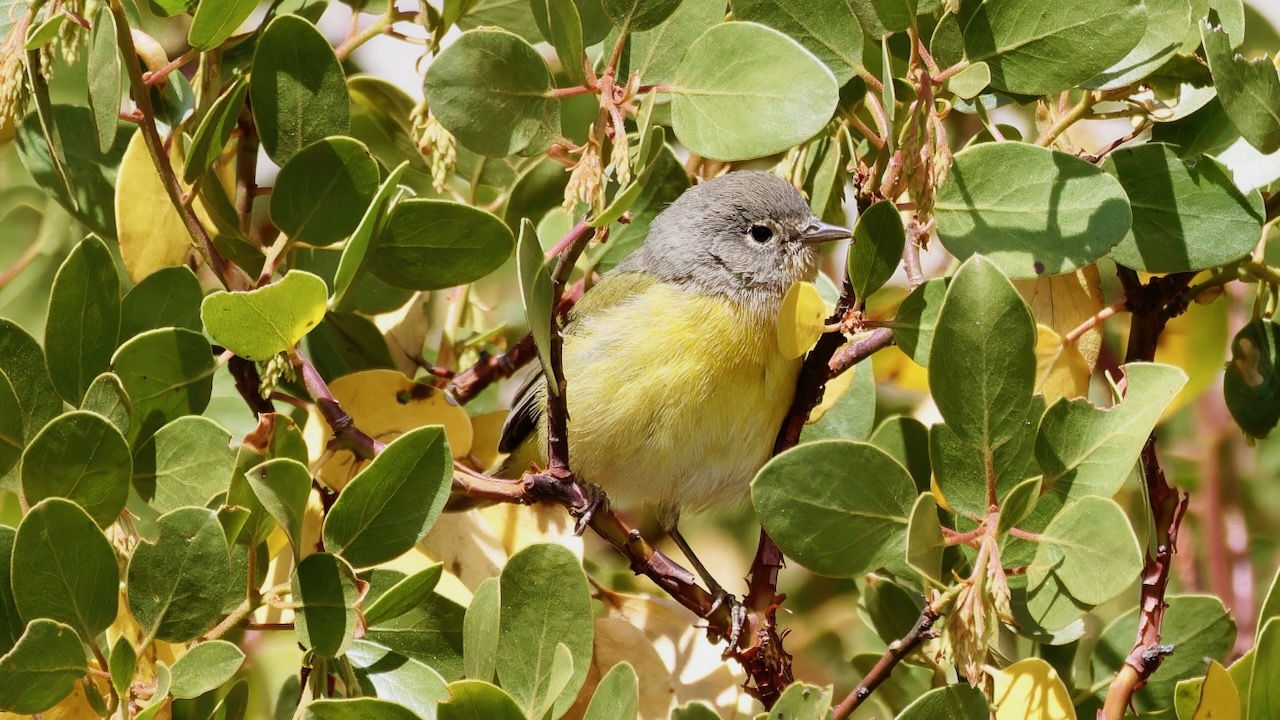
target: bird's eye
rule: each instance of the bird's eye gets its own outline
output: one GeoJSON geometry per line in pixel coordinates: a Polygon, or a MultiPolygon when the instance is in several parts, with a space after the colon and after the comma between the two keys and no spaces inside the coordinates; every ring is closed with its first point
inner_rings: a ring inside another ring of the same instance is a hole
{"type": "Polygon", "coordinates": [[[764,243],[770,240],[773,236],[773,232],[769,227],[761,225],[752,225],[749,232],[753,240],[759,243],[764,243]]]}

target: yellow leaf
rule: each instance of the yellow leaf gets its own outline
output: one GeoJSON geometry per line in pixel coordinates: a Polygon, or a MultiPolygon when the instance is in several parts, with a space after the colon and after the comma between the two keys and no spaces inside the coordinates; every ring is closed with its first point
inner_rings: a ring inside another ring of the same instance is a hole
{"type": "Polygon", "coordinates": [[[581,720],[600,680],[615,664],[624,660],[630,662],[637,674],[639,682],[639,720],[664,720],[668,717],[675,698],[675,690],[671,674],[652,644],[642,631],[622,619],[606,617],[595,619],[593,654],[587,677],[575,703],[564,716],[563,720],[581,720]]]}
{"type": "MultiPolygon", "coordinates": [[[[1037,323],[1049,327],[1061,335],[1065,335],[1102,310],[1105,306],[1097,265],[1091,265],[1070,274],[1029,280],[1014,281],[1014,285],[1030,307],[1037,323]]],[[[1101,345],[1102,332],[1100,327],[1096,327],[1080,335],[1076,342],[1076,347],[1090,373],[1096,364],[1101,345]]]]}
{"type": "Polygon", "coordinates": [[[1035,391],[1043,394],[1047,403],[1051,403],[1060,398],[1074,399],[1087,396],[1091,370],[1085,358],[1073,343],[1066,342],[1063,336],[1050,327],[1038,325],[1035,352],[1037,363],[1037,376],[1035,391]]]}
{"type": "Polygon", "coordinates": [[[498,449],[502,429],[507,415],[507,411],[499,411],[477,416],[471,419],[473,430],[473,440],[468,459],[469,463],[473,468],[484,471],[494,466],[501,454],[498,449]]]}
{"type": "Polygon", "coordinates": [[[479,509],[481,514],[494,531],[508,557],[531,545],[541,543],[552,543],[564,546],[573,552],[580,560],[583,556],[584,544],[582,537],[575,534],[576,521],[563,508],[554,505],[542,504],[531,506],[522,506],[506,503],[479,509]]]}
{"type": "Polygon", "coordinates": [[[1241,705],[1239,695],[1234,682],[1226,669],[1217,660],[1211,660],[1201,691],[1200,698],[1192,720],[1241,720],[1241,705]]]}
{"type": "Polygon", "coordinates": [[[701,700],[712,705],[722,717],[752,716],[753,701],[740,689],[745,676],[737,663],[725,663],[721,657],[723,646],[712,645],[707,639],[705,629],[689,622],[689,612],[673,600],[642,595],[620,593],[604,590],[600,596],[608,617],[621,619],[640,630],[658,654],[671,677],[678,706],[694,700],[701,700]]]}
{"type": "MultiPolygon", "coordinates": [[[[471,422],[465,411],[442,391],[424,383],[418,383],[395,370],[377,369],[358,372],[337,379],[330,383],[330,390],[343,409],[353,418],[356,428],[385,444],[411,429],[427,425],[443,425],[453,457],[464,458],[471,450],[473,435],[471,422]]],[[[329,487],[340,490],[358,471],[354,455],[347,450],[336,450],[318,471],[318,478],[329,487]]],[[[304,431],[304,436],[313,459],[321,457],[333,433],[315,409],[304,431]]]]}
{"type": "Polygon", "coordinates": [[[159,269],[183,265],[191,248],[191,239],[179,213],[173,206],[147,149],[142,133],[138,130],[131,138],[119,166],[115,200],[116,230],[124,264],[130,279],[136,283],[159,269]]]}
{"type": "Polygon", "coordinates": [[[929,391],[927,369],[917,364],[898,347],[893,345],[876,354],[874,367],[877,383],[890,385],[909,391],[924,393],[929,391]]]}
{"type": "Polygon", "coordinates": [[[848,391],[859,368],[856,366],[827,382],[822,400],[813,410],[807,420],[807,424],[817,423],[829,409],[848,391]]]}
{"type": "Polygon", "coordinates": [[[1052,667],[1041,658],[1028,658],[1014,663],[1002,670],[995,671],[993,675],[994,685],[993,706],[996,710],[996,720],[1075,720],[1076,716],[1073,703],[1064,684],[1052,667]]]}
{"type": "Polygon", "coordinates": [[[794,359],[803,356],[813,346],[824,331],[826,311],[823,301],[817,289],[812,283],[798,282],[792,284],[784,296],[780,310],[777,325],[777,334],[780,351],[785,357],[794,359]]]}

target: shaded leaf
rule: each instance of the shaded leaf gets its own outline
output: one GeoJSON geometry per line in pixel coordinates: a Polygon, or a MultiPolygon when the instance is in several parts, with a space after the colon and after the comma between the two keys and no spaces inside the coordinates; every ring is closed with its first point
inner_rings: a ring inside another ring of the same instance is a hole
{"type": "Polygon", "coordinates": [[[204,508],[183,507],[161,516],[156,522],[158,533],[155,543],[142,541],[134,551],[128,566],[127,589],[129,607],[141,628],[151,637],[169,642],[183,642],[196,638],[214,626],[220,618],[231,570],[227,541],[215,512],[204,508]]]}
{"type": "Polygon", "coordinates": [[[116,521],[127,500],[132,464],[129,446],[120,430],[99,414],[81,411],[73,411],[60,416],[48,424],[31,441],[24,452],[21,471],[23,493],[28,503],[36,503],[48,497],[62,497],[74,501],[101,527],[106,528],[116,521]]]}
{"type": "Polygon", "coordinates": [[[298,16],[280,15],[271,21],[258,40],[251,71],[250,98],[255,122],[263,149],[278,165],[283,166],[301,149],[327,136],[344,134],[349,128],[349,100],[343,70],[328,41],[315,25],[298,16]]]}

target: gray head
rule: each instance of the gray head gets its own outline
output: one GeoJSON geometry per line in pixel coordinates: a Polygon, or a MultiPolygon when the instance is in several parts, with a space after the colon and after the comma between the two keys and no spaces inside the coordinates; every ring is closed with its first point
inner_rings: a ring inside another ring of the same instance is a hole
{"type": "Polygon", "coordinates": [[[766,172],[738,171],[707,181],[688,190],[652,221],[645,244],[617,269],[621,271],[647,272],[702,293],[724,295],[741,302],[752,303],[779,298],[794,281],[812,281],[816,275],[815,243],[850,237],[849,230],[820,222],[813,214],[804,198],[785,180],[766,172]]]}

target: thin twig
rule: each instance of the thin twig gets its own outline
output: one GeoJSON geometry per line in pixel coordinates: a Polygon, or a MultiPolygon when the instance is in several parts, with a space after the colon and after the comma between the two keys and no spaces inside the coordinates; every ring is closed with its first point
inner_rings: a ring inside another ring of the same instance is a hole
{"type": "Polygon", "coordinates": [[[1035,144],[1044,147],[1050,146],[1069,128],[1078,121],[1086,117],[1097,101],[1097,96],[1091,91],[1086,90],[1078,103],[1063,115],[1047,130],[1036,140],[1035,144]]]}
{"type": "Polygon", "coordinates": [[[110,7],[117,25],[117,41],[123,55],[135,102],[142,115],[139,128],[157,171],[171,203],[182,219],[187,230],[224,286],[234,289],[232,285],[240,285],[233,282],[228,265],[214,245],[211,237],[193,211],[182,203],[183,193],[157,128],[149,88],[143,79],[141,67],[126,14],[121,0],[111,0],[110,7]]]}

